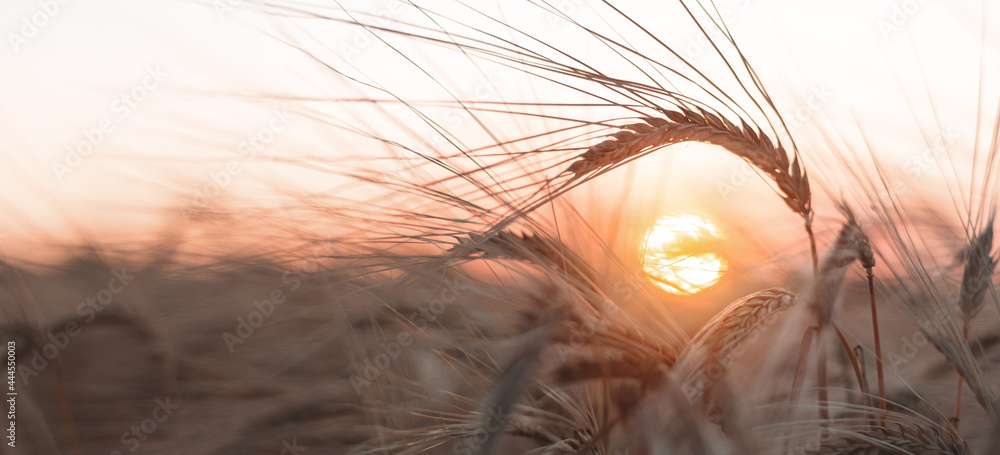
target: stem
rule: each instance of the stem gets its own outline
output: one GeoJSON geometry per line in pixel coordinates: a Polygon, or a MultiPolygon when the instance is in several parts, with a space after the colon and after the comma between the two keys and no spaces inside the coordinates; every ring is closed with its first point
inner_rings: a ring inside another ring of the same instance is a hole
{"type": "Polygon", "coordinates": [[[959,375],[957,383],[956,396],[955,416],[951,420],[952,425],[954,426],[956,430],[958,429],[960,417],[961,407],[962,391],[963,381],[963,377],[959,375]]]}
{"type": "MultiPolygon", "coordinates": [[[[955,414],[952,420],[952,424],[957,431],[960,419],[962,395],[963,378],[960,374],[958,377],[956,393],[956,399],[955,414]]],[[[963,333],[966,343],[968,343],[969,333],[968,326],[966,323],[963,327],[963,333]]]]}
{"type": "Polygon", "coordinates": [[[808,235],[809,240],[812,263],[813,267],[814,277],[818,275],[818,256],[816,244],[814,235],[812,227],[812,213],[805,217],[805,229],[808,235]]]}
{"type": "Polygon", "coordinates": [[[72,446],[74,454],[79,455],[80,451],[79,439],[73,415],[66,385],[65,377],[63,373],[61,359],[56,364],[56,380],[54,385],[55,393],[67,427],[68,438],[72,446]]]}
{"type": "Polygon", "coordinates": [[[816,326],[811,326],[804,332],[802,341],[796,370],[793,381],[792,390],[792,396],[790,397],[790,401],[793,405],[798,401],[801,385],[803,380],[806,358],[809,353],[814,334],[816,330],[816,326]]]}
{"type": "Polygon", "coordinates": [[[884,380],[884,373],[877,311],[874,288],[874,276],[871,268],[866,268],[866,272],[868,280],[873,327],[873,331],[876,353],[877,376],[879,396],[879,406],[881,410],[880,423],[883,428],[886,424],[886,400],[884,380]]]}
{"type": "MultiPolygon", "coordinates": [[[[805,365],[809,354],[813,337],[817,329],[817,326],[810,326],[805,330],[800,347],[800,352],[792,386],[792,393],[789,400],[791,405],[790,409],[794,410],[794,406],[798,401],[804,376],[805,365]]],[[[790,439],[787,432],[786,432],[784,453],[788,451],[788,446],[790,439]]],[[[790,427],[785,431],[790,431],[790,427]]]]}
{"type": "MultiPolygon", "coordinates": [[[[872,396],[869,389],[867,378],[866,370],[864,367],[864,352],[861,345],[857,345],[854,349],[856,357],[858,358],[861,369],[863,399],[863,405],[869,408],[873,406],[871,398],[872,396]]],[[[875,419],[869,413],[866,420],[866,429],[867,429],[876,425],[875,419]]]]}
{"type": "Polygon", "coordinates": [[[859,358],[853,351],[848,342],[845,336],[837,324],[834,322],[833,327],[850,361],[860,388],[864,394],[865,385],[863,383],[863,377],[861,365],[859,358]]]}
{"type": "Polygon", "coordinates": [[[822,336],[824,327],[821,321],[817,327],[816,337],[818,354],[817,369],[819,417],[821,421],[821,426],[825,427],[828,426],[828,418],[829,418],[827,406],[828,399],[827,382],[826,355],[826,351],[822,336]]]}

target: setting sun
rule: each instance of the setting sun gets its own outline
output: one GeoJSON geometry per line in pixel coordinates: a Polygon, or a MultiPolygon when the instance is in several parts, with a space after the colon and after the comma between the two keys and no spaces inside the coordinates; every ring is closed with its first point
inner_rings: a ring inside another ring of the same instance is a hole
{"type": "Polygon", "coordinates": [[[727,262],[717,251],[719,241],[723,239],[722,231],[710,221],[697,215],[684,214],[663,217],[648,231],[643,246],[643,268],[650,280],[662,289],[672,294],[687,295],[697,293],[717,283],[726,272],[727,262]]]}

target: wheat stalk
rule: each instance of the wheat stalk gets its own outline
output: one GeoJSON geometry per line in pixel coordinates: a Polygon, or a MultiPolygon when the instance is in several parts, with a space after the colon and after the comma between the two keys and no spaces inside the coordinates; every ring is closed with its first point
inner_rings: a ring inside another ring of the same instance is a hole
{"type": "MultiPolygon", "coordinates": [[[[825,347],[822,343],[824,328],[831,323],[835,307],[848,266],[856,260],[860,260],[867,269],[874,266],[874,260],[867,237],[856,223],[852,214],[846,206],[842,206],[847,219],[834,243],[818,266],[814,282],[808,294],[808,304],[816,317],[816,324],[806,329],[803,338],[803,343],[796,374],[793,381],[792,402],[797,401],[802,378],[804,362],[811,345],[811,337],[816,337],[818,354],[817,369],[819,412],[820,418],[825,421],[828,417],[825,404],[827,400],[825,347]]],[[[845,344],[849,356],[852,356],[845,344]]]]}
{"type": "Polygon", "coordinates": [[[749,338],[755,334],[777,314],[786,310],[796,303],[797,295],[780,288],[773,288],[749,295],[734,302],[708,322],[679,355],[673,372],[688,393],[688,398],[694,403],[721,378],[722,374],[706,374],[707,368],[714,366],[726,369],[734,352],[749,338]]]}
{"type": "Polygon", "coordinates": [[[629,159],[666,146],[684,142],[701,142],[720,146],[754,166],[770,178],[777,186],[778,194],[792,211],[802,216],[809,243],[814,273],[818,273],[818,257],[812,226],[813,214],[810,185],[807,173],[795,153],[790,163],[787,153],[781,144],[777,144],[761,131],[756,130],[741,119],[741,127],[723,117],[700,108],[698,113],[679,106],[680,111],[660,110],[666,118],[652,117],[640,118],[644,122],[625,125],[608,139],[591,147],[569,166],[566,172],[571,173],[575,179],[587,174],[619,164],[629,159]]]}
{"type": "Polygon", "coordinates": [[[812,217],[811,194],[808,176],[796,157],[790,163],[787,153],[780,144],[775,144],[767,135],[757,131],[744,121],[738,126],[725,118],[701,109],[699,113],[680,107],[680,111],[662,110],[666,118],[650,117],[641,118],[643,122],[625,125],[609,139],[591,147],[569,166],[567,172],[579,176],[619,163],[648,151],[662,147],[683,142],[701,142],[720,146],[758,168],[775,182],[782,198],[790,209],[808,219],[812,217]]]}
{"type": "MultiPolygon", "coordinates": [[[[850,226],[852,233],[851,238],[846,240],[853,248],[858,259],[865,271],[868,284],[870,308],[872,317],[872,326],[876,355],[876,362],[879,402],[879,406],[882,412],[881,424],[885,426],[886,397],[885,393],[884,370],[880,332],[875,294],[874,277],[875,258],[868,237],[861,229],[851,208],[844,202],[840,202],[838,206],[845,217],[847,226],[850,226]]],[[[855,363],[860,366],[860,362],[854,357],[851,349],[845,344],[845,350],[855,363]]],[[[837,331],[843,341],[845,339],[838,327],[837,331]]],[[[859,387],[863,390],[867,385],[859,383],[859,387]]]]}
{"type": "MultiPolygon", "coordinates": [[[[958,305],[962,313],[963,331],[963,338],[968,342],[972,318],[982,309],[986,291],[990,284],[998,259],[991,254],[993,242],[993,226],[994,220],[992,216],[977,237],[970,240],[966,250],[966,260],[961,283],[958,305]]],[[[955,414],[952,422],[958,426],[961,412],[961,393],[963,380],[960,375],[957,382],[955,414]]]]}
{"type": "Polygon", "coordinates": [[[993,220],[992,217],[976,238],[972,239],[968,245],[958,304],[962,313],[964,330],[967,338],[970,324],[972,319],[981,309],[984,302],[985,294],[991,282],[992,275],[997,264],[997,258],[991,255],[993,240],[993,220]]]}
{"type": "Polygon", "coordinates": [[[909,423],[896,423],[884,427],[878,426],[858,431],[833,430],[829,441],[822,443],[818,449],[803,451],[807,454],[818,455],[880,455],[884,454],[933,455],[960,455],[969,453],[969,449],[965,442],[950,432],[942,431],[937,428],[909,423]]]}

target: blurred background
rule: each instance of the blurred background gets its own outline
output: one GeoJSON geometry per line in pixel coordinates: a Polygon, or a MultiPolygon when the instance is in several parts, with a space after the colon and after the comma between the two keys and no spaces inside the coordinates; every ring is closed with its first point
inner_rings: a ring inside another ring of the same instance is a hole
{"type": "MultiPolygon", "coordinates": [[[[377,26],[463,32],[465,26],[493,31],[493,17],[515,24],[519,31],[501,30],[511,39],[541,49],[540,42],[618,76],[643,78],[643,73],[571,21],[638,48],[648,58],[671,66],[679,59],[597,1],[571,0],[545,5],[482,5],[477,13],[457,4],[435,5],[448,20],[436,20],[399,1],[262,4],[240,0],[141,3],[95,0],[90,2],[14,1],[0,5],[7,42],[0,60],[0,180],[0,234],[6,255],[48,262],[66,254],[54,245],[144,245],[169,237],[217,251],[240,250],[265,230],[252,214],[309,196],[317,205],[372,201],[394,188],[358,182],[354,174],[373,172],[418,181],[427,161],[375,139],[388,139],[417,151],[456,155],[458,143],[471,149],[558,128],[558,116],[603,122],[626,115],[606,107],[568,106],[595,101],[570,87],[548,84],[516,67],[473,59],[445,46],[421,42],[378,30],[377,26]],[[505,103],[508,109],[543,114],[552,118],[488,114],[475,118],[454,106],[454,100],[505,103]],[[236,214],[226,235],[206,235],[198,214],[208,209],[236,214]],[[396,98],[425,101],[415,109],[453,136],[446,139],[409,107],[349,101],[396,98]],[[353,19],[374,25],[366,30],[348,22],[353,19]]],[[[830,200],[880,190],[843,184],[878,175],[900,197],[919,199],[953,217],[976,195],[971,189],[977,178],[971,149],[988,145],[999,87],[984,83],[1000,75],[994,12],[988,3],[892,1],[819,4],[774,0],[721,0],[712,14],[724,20],[784,117],[813,178],[820,245],[833,235],[839,222],[830,200]]],[[[801,223],[749,166],[714,146],[676,145],[571,191],[556,219],[574,211],[593,231],[562,225],[572,246],[574,235],[600,237],[630,268],[640,269],[642,238],[657,219],[668,214],[697,213],[717,223],[726,234],[720,248],[729,261],[729,275],[697,299],[671,298],[694,328],[719,308],[696,305],[697,301],[727,302],[744,291],[804,278],[810,271],[801,223]]],[[[728,70],[678,5],[622,1],[615,5],[711,78],[723,81],[728,70]]],[[[325,220],[306,216],[293,222],[324,225],[325,220]]],[[[516,151],[530,151],[530,141],[513,145],[516,151]]]]}

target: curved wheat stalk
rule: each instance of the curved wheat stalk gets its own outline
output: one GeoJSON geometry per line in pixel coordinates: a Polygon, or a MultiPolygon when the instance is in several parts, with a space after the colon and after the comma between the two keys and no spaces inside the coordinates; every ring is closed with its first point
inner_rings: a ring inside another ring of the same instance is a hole
{"type": "Polygon", "coordinates": [[[738,126],[724,117],[699,108],[699,113],[680,107],[680,111],[661,110],[666,118],[650,117],[641,118],[642,122],[622,126],[620,131],[611,135],[609,139],[591,147],[567,168],[565,172],[573,174],[573,180],[587,174],[619,164],[629,159],[666,146],[684,142],[701,142],[720,146],[754,166],[770,178],[777,186],[777,192],[788,207],[804,219],[804,227],[808,237],[814,272],[818,266],[818,257],[812,226],[813,212],[808,174],[794,152],[791,163],[786,151],[780,143],[775,143],[761,131],[756,130],[744,121],[738,126]]]}
{"type": "MultiPolygon", "coordinates": [[[[808,295],[808,306],[816,317],[815,325],[806,329],[797,372],[793,382],[792,401],[797,401],[802,378],[801,374],[806,356],[811,348],[811,337],[816,337],[818,358],[817,367],[819,412],[821,420],[826,420],[828,416],[825,405],[827,400],[826,379],[826,350],[822,342],[825,327],[831,324],[836,303],[839,296],[848,266],[857,260],[869,271],[874,265],[874,259],[868,237],[857,224],[851,211],[844,204],[842,208],[847,219],[833,244],[818,265],[816,276],[808,295]]],[[[851,355],[849,348],[847,354],[851,355]]]]}
{"type": "Polygon", "coordinates": [[[721,377],[733,360],[734,353],[750,338],[757,335],[772,320],[775,315],[788,309],[797,302],[797,295],[780,288],[771,288],[744,297],[734,302],[708,322],[681,353],[673,369],[673,373],[685,390],[690,400],[695,402],[704,396],[721,377]]]}
{"type": "Polygon", "coordinates": [[[682,108],[678,111],[663,110],[664,118],[650,117],[642,118],[643,123],[625,125],[609,139],[589,148],[566,171],[577,177],[618,163],[654,149],[683,142],[701,142],[720,146],[756,167],[774,181],[782,198],[790,209],[810,221],[812,215],[811,192],[807,174],[796,156],[789,162],[787,151],[779,144],[775,144],[767,135],[757,131],[745,122],[738,126],[725,118],[701,109],[699,113],[682,108]]]}

